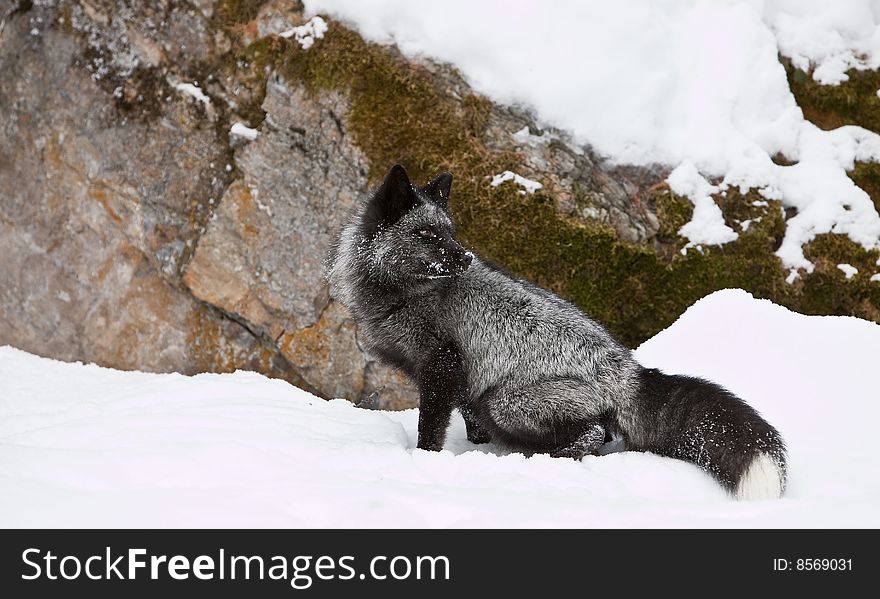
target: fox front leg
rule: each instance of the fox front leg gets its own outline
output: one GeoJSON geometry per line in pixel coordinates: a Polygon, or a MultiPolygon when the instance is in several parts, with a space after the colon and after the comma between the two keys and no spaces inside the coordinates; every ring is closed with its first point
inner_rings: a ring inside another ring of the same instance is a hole
{"type": "Polygon", "coordinates": [[[465,376],[458,351],[451,343],[442,346],[424,362],[419,370],[419,381],[420,398],[417,448],[438,451],[442,449],[453,408],[457,405],[464,389],[465,376]]]}

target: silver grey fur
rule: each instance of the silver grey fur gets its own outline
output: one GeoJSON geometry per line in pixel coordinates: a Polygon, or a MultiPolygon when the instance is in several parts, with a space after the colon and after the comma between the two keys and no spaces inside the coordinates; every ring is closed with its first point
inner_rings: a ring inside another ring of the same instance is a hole
{"type": "Polygon", "coordinates": [[[445,297],[440,309],[463,356],[467,374],[469,402],[477,402],[490,387],[495,387],[484,399],[497,423],[514,435],[524,431],[545,432],[554,421],[598,418],[611,409],[618,409],[630,402],[634,394],[634,380],[638,367],[628,350],[620,345],[601,327],[569,303],[546,291],[492,269],[477,259],[462,276],[454,292],[445,297]]]}
{"type": "Polygon", "coordinates": [[[767,488],[783,490],[786,470],[785,446],[778,432],[742,400],[716,384],[698,378],[667,374],[643,367],[609,332],[574,306],[550,292],[500,270],[465,249],[455,238],[454,225],[446,209],[452,177],[445,173],[422,188],[412,186],[403,168],[395,165],[378,191],[361,205],[341,233],[329,260],[327,273],[334,296],[349,308],[358,325],[359,341],[370,354],[406,372],[420,387],[419,448],[440,450],[452,409],[457,408],[463,415],[470,440],[476,443],[492,440],[533,452],[577,458],[596,453],[609,437],[620,438],[619,446],[691,461],[713,475],[728,491],[751,497],[739,484],[757,461],[771,459],[778,480],[767,488]]]}
{"type": "Polygon", "coordinates": [[[436,290],[429,288],[407,306],[379,324],[362,315],[365,303],[371,310],[383,298],[364,296],[360,274],[365,272],[385,282],[392,282],[409,258],[397,238],[400,232],[423,224],[452,229],[454,225],[446,212],[428,201],[405,214],[398,223],[370,238],[359,231],[368,204],[363,204],[342,231],[327,273],[334,296],[352,311],[359,326],[359,340],[368,352],[381,359],[381,348],[390,344],[400,348],[414,364],[418,359],[431,323],[439,323],[461,351],[467,379],[466,403],[476,412],[486,407],[498,425],[510,434],[509,442],[525,432],[547,433],[553,422],[597,418],[613,409],[625,418],[634,395],[638,366],[628,349],[622,346],[603,328],[571,304],[548,291],[493,269],[477,257],[454,284],[436,290]]]}

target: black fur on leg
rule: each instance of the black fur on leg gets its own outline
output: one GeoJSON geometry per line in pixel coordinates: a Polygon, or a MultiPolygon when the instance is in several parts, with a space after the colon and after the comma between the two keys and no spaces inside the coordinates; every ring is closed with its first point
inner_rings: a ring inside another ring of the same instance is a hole
{"type": "Polygon", "coordinates": [[[446,343],[430,354],[420,366],[418,378],[420,393],[420,399],[417,448],[438,451],[442,449],[452,410],[460,403],[465,387],[465,377],[459,352],[452,343],[446,343]]]}
{"type": "Polygon", "coordinates": [[[487,430],[479,423],[476,416],[468,405],[463,404],[459,406],[459,410],[464,420],[466,427],[468,441],[475,444],[483,444],[492,441],[491,436],[487,430]]]}
{"type": "Polygon", "coordinates": [[[555,449],[549,453],[553,457],[572,458],[576,460],[580,460],[586,455],[596,455],[599,449],[605,441],[606,435],[605,429],[601,424],[595,423],[587,426],[583,433],[571,442],[555,449]]]}

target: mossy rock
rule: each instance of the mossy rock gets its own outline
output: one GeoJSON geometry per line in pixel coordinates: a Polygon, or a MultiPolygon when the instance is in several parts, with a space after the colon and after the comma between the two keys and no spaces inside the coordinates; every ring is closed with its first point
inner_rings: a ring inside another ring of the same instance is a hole
{"type": "Polygon", "coordinates": [[[251,21],[256,18],[261,7],[265,4],[267,0],[218,0],[215,7],[213,20],[215,27],[233,31],[244,26],[251,21]]]}
{"type": "MultiPolygon", "coordinates": [[[[623,342],[633,347],[672,323],[694,301],[720,288],[738,287],[792,308],[811,313],[855,314],[877,320],[877,316],[865,306],[876,305],[877,282],[845,286],[835,279],[836,293],[828,293],[822,278],[831,275],[822,259],[854,263],[861,248],[829,246],[821,238],[809,246],[810,256],[817,261],[817,272],[794,285],[785,284],[785,271],[775,253],[785,232],[784,217],[779,202],[767,202],[754,192],[743,195],[731,190],[717,199],[730,226],[739,232],[739,239],[725,246],[683,250],[685,243],[677,231],[692,217],[691,203],[665,189],[656,190],[652,199],[661,225],[657,239],[645,244],[623,243],[609,225],[562,216],[543,192],[523,196],[513,183],[490,188],[489,177],[504,170],[516,171],[523,165],[517,152],[489,150],[484,132],[492,104],[478,95],[457,96],[447,92],[434,72],[404,59],[395,49],[367,43],[358,34],[331,20],[327,34],[306,52],[292,41],[275,38],[260,41],[245,50],[255,61],[273,66],[285,79],[303,82],[310,91],[335,90],[346,94],[351,102],[346,124],[370,163],[370,180],[377,184],[391,164],[402,163],[415,181],[423,181],[446,169],[456,174],[451,207],[462,239],[487,258],[571,300],[609,328],[623,342]]],[[[874,180],[876,170],[862,168],[853,174],[874,180]]],[[[871,258],[862,255],[860,265],[871,258]]]]}
{"type": "MultiPolygon", "coordinates": [[[[847,73],[848,80],[838,85],[822,85],[815,81],[811,74],[793,66],[790,60],[781,57],[781,62],[785,68],[791,90],[806,119],[823,129],[828,130],[847,125],[856,125],[875,132],[880,132],[880,97],[876,94],[880,88],[880,71],[850,69],[847,73]]],[[[857,163],[850,176],[857,185],[869,194],[876,207],[880,212],[880,165],[873,163],[857,163]]]]}
{"type": "Polygon", "coordinates": [[[810,244],[805,245],[805,256],[816,264],[814,272],[803,278],[802,291],[798,305],[798,310],[808,314],[831,314],[850,315],[880,322],[880,282],[870,280],[871,276],[880,271],[880,251],[867,251],[846,236],[831,234],[818,235],[810,244]],[[849,264],[857,269],[858,273],[848,280],[838,264],[849,264]]]}
{"type": "Polygon", "coordinates": [[[876,209],[880,212],[880,164],[874,163],[856,163],[853,171],[848,174],[856,185],[868,193],[872,200],[876,209]]]}
{"type": "Polygon", "coordinates": [[[691,220],[693,213],[693,205],[687,198],[678,196],[667,190],[664,190],[655,194],[655,209],[660,225],[658,232],[658,238],[665,242],[674,242],[678,237],[678,231],[691,220]]]}
{"type": "Polygon", "coordinates": [[[880,98],[876,93],[880,86],[880,72],[869,70],[862,71],[854,69],[847,70],[848,80],[836,85],[822,85],[813,79],[812,74],[794,67],[788,59],[780,58],[786,70],[790,88],[797,103],[803,111],[805,118],[823,129],[829,130],[845,125],[857,125],[873,131],[880,131],[880,98]]]}

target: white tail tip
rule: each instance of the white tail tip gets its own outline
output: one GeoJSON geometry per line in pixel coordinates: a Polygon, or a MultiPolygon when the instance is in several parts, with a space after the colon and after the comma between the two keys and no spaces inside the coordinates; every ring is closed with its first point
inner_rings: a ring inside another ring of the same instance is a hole
{"type": "Polygon", "coordinates": [[[738,500],[764,500],[781,498],[784,488],[783,474],[776,462],[766,454],[759,454],[751,463],[737,485],[736,496],[738,500]]]}

